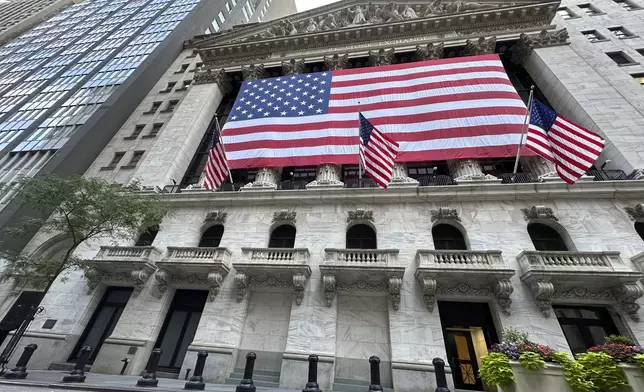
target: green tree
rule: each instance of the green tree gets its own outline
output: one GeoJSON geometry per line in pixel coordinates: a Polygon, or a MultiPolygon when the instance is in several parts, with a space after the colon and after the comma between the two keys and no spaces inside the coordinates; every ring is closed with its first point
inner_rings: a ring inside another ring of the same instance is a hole
{"type": "Polygon", "coordinates": [[[156,194],[140,194],[135,186],[124,187],[101,179],[76,176],[63,178],[53,175],[45,177],[25,180],[21,191],[18,196],[24,205],[36,211],[40,217],[24,217],[18,226],[5,230],[9,235],[19,237],[29,235],[37,231],[60,240],[60,257],[48,257],[20,252],[4,252],[5,267],[0,276],[4,279],[13,278],[19,280],[21,285],[43,288],[46,293],[58,276],[74,268],[84,268],[83,263],[74,256],[75,250],[82,244],[92,239],[107,238],[113,240],[134,238],[147,229],[159,224],[168,211],[168,205],[156,194]]]}

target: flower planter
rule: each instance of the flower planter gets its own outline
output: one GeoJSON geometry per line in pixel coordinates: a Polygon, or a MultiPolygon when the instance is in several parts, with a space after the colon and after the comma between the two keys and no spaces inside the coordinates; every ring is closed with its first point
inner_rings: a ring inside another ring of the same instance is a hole
{"type": "Polygon", "coordinates": [[[635,392],[644,391],[644,371],[640,367],[636,365],[626,364],[620,364],[619,366],[623,371],[627,379],[629,386],[619,389],[619,392],[635,392]]]}
{"type": "Polygon", "coordinates": [[[543,392],[547,391],[558,392],[572,392],[564,378],[562,367],[558,365],[548,363],[546,368],[538,371],[532,371],[525,368],[518,362],[510,361],[515,377],[515,384],[504,388],[494,388],[486,387],[485,391],[492,392],[543,392]]]}

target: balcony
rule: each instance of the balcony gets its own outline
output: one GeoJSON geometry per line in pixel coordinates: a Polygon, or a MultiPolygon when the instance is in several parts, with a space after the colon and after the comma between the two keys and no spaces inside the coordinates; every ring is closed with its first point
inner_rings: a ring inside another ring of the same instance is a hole
{"type": "Polygon", "coordinates": [[[644,290],[637,285],[637,281],[642,277],[642,273],[632,271],[622,260],[619,252],[576,252],[524,251],[516,257],[523,271],[521,278],[531,289],[538,307],[546,317],[550,316],[551,305],[553,301],[562,300],[569,302],[585,302],[589,301],[614,302],[618,304],[623,312],[627,314],[634,320],[639,320],[637,313],[639,306],[634,302],[644,294],[644,290]]]}
{"type": "Polygon", "coordinates": [[[93,291],[98,284],[105,282],[111,284],[128,286],[133,285],[134,289],[133,295],[136,296],[140,293],[151,274],[156,270],[155,263],[159,258],[161,254],[159,250],[151,246],[139,246],[125,247],[103,246],[92,260],[86,260],[82,263],[88,267],[85,273],[88,283],[89,292],[93,291]]]}
{"type": "Polygon", "coordinates": [[[494,297],[504,313],[510,315],[511,297],[513,289],[510,279],[515,272],[502,257],[501,251],[496,250],[482,251],[456,250],[418,250],[416,256],[417,265],[415,275],[420,282],[423,288],[424,299],[430,312],[434,309],[436,296],[475,296],[494,297]]]}
{"type": "Polygon", "coordinates": [[[221,284],[231,268],[231,253],[227,248],[219,247],[212,248],[206,247],[168,247],[167,256],[161,261],[156,262],[157,270],[155,276],[158,297],[162,297],[170,286],[191,288],[196,287],[209,287],[209,300],[214,301],[220,290],[221,284]]]}
{"type": "Polygon", "coordinates": [[[506,173],[496,174],[496,176],[502,180],[501,182],[502,184],[519,183],[535,183],[540,182],[538,178],[531,173],[525,172],[519,173],[506,173]]]}
{"type": "Polygon", "coordinates": [[[297,306],[302,304],[306,281],[311,274],[311,270],[308,264],[310,256],[307,248],[242,248],[242,254],[239,261],[233,263],[236,273],[235,280],[237,291],[237,302],[242,301],[249,287],[293,288],[297,306]]]}
{"type": "Polygon", "coordinates": [[[451,176],[447,175],[420,175],[411,177],[419,181],[419,186],[437,186],[456,185],[451,176]]]}
{"type": "Polygon", "coordinates": [[[394,310],[398,310],[400,302],[400,291],[405,265],[398,260],[399,249],[372,250],[354,249],[325,249],[325,260],[319,267],[322,273],[325,295],[327,306],[331,306],[337,291],[388,291],[394,310]]]}
{"type": "Polygon", "coordinates": [[[628,176],[621,170],[591,170],[586,173],[589,176],[595,177],[593,181],[611,181],[628,180],[628,176]]]}

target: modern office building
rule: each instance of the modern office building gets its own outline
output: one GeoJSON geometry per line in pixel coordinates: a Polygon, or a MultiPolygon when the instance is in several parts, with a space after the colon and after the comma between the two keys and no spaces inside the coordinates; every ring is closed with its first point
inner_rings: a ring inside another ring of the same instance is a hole
{"type": "MultiPolygon", "coordinates": [[[[537,0],[490,3],[446,1],[432,3],[348,0],[283,18],[193,38],[162,79],[158,82],[85,173],[125,184],[136,179],[149,191],[161,192],[174,210],[154,235],[115,245],[111,239],[77,250],[92,269],[87,275],[72,273],[65,283],[56,282],[42,302],[47,311],[34,321],[21,344],[37,343],[39,348],[29,365],[35,369],[67,367],[84,344],[93,346],[92,372],[119,374],[123,358],[129,358],[128,374],[140,374],[155,347],[164,350],[160,365],[164,372],[183,377],[201,349],[209,352],[204,375],[209,382],[238,383],[247,352],[257,353],[255,368],[263,376],[257,385],[303,389],[310,353],[319,355],[318,379],[323,390],[362,391],[369,387],[368,357],[378,355],[383,386],[399,392],[435,390],[432,358],[441,356],[451,365],[450,390],[483,390],[477,371],[480,357],[500,338],[503,328],[514,327],[527,332],[533,341],[576,354],[604,341],[607,334],[622,334],[644,344],[644,323],[640,322],[644,260],[644,85],[643,0],[594,0],[587,2],[537,0]],[[519,175],[511,176],[513,159],[499,158],[397,163],[391,189],[375,189],[368,180],[359,181],[356,166],[260,167],[232,171],[233,182],[214,193],[201,188],[201,175],[217,121],[224,126],[243,81],[492,53],[498,54],[515,89],[526,101],[532,84],[537,97],[567,118],[602,135],[608,142],[594,169],[571,187],[554,175],[552,164],[535,157],[522,157],[519,175]]],[[[9,313],[38,290],[6,282],[0,288],[1,311],[9,313]]],[[[23,252],[55,258],[60,239],[38,234],[23,252]]]]}
{"type": "Polygon", "coordinates": [[[66,175],[84,172],[152,87],[167,70],[182,50],[184,39],[204,33],[217,17],[223,29],[230,29],[237,23],[243,23],[241,8],[257,13],[255,4],[220,0],[167,0],[113,1],[94,0],[76,4],[0,47],[0,181],[3,190],[0,202],[0,227],[10,226],[16,218],[29,213],[12,201],[21,178],[51,173],[66,175]]]}
{"type": "Polygon", "coordinates": [[[21,33],[46,19],[56,13],[72,4],[80,2],[80,0],[6,0],[0,3],[0,44],[4,43],[10,39],[15,37],[21,33]]]}

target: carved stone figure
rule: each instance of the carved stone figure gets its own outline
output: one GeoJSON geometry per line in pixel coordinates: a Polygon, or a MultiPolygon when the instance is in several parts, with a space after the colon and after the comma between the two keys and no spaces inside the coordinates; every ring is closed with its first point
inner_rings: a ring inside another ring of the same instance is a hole
{"type": "Polygon", "coordinates": [[[335,17],[335,15],[331,13],[326,16],[320,23],[320,29],[324,31],[333,30],[337,28],[337,23],[335,17]]]}
{"type": "Polygon", "coordinates": [[[382,16],[382,20],[386,22],[391,22],[403,20],[403,16],[398,12],[398,5],[394,2],[392,2],[388,4],[383,8],[382,16]]]}
{"type": "Polygon", "coordinates": [[[431,43],[425,46],[420,46],[420,45],[416,47],[416,55],[419,60],[429,60],[440,59],[444,57],[444,43],[442,43],[435,45],[431,43]]]}
{"type": "Polygon", "coordinates": [[[418,18],[418,16],[413,8],[408,4],[407,4],[404,9],[402,15],[403,18],[406,19],[414,19],[418,18]]]}
{"type": "Polygon", "coordinates": [[[353,15],[352,24],[357,25],[363,24],[367,22],[366,18],[361,7],[360,6],[356,6],[353,12],[353,15]]]}
{"type": "Polygon", "coordinates": [[[465,46],[464,53],[466,55],[476,55],[489,54],[494,53],[496,45],[496,35],[486,40],[485,37],[481,37],[475,42],[468,39],[465,46]]]}
{"type": "Polygon", "coordinates": [[[308,22],[308,24],[305,29],[306,32],[313,32],[317,31],[318,27],[318,23],[313,19],[311,17],[308,22]]]}

